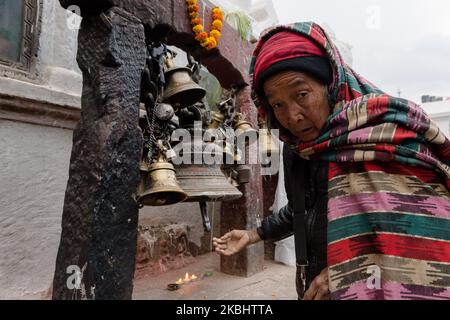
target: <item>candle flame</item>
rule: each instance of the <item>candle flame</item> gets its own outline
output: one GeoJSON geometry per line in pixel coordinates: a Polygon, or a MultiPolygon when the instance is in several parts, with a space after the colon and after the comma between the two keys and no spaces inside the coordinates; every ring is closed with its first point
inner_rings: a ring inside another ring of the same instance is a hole
{"type": "Polygon", "coordinates": [[[194,280],[198,279],[198,276],[194,275],[196,274],[188,275],[190,274],[186,272],[184,278],[179,278],[176,282],[176,284],[182,284],[187,283],[194,280]]]}

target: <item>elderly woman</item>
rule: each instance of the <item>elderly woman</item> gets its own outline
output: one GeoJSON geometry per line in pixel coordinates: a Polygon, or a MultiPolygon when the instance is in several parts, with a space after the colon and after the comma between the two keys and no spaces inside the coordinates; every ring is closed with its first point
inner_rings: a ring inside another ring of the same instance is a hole
{"type": "Polygon", "coordinates": [[[321,27],[313,23],[298,23],[293,25],[275,27],[264,34],[255,49],[251,70],[254,99],[261,116],[265,117],[271,128],[280,130],[280,137],[285,143],[284,151],[285,186],[289,204],[277,213],[265,219],[257,230],[234,230],[212,241],[216,251],[223,255],[231,255],[254,243],[263,240],[276,240],[294,234],[297,264],[297,291],[300,299],[450,299],[450,142],[418,105],[409,101],[387,95],[356,73],[344,63],[339,52],[321,27]]]}

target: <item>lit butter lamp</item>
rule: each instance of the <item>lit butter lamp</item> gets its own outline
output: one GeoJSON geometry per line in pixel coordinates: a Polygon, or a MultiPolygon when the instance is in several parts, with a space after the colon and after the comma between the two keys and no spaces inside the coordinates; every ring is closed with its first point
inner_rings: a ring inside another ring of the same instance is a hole
{"type": "Polygon", "coordinates": [[[188,282],[195,281],[198,277],[194,274],[193,273],[190,277],[188,273],[186,273],[184,278],[179,278],[176,282],[176,284],[180,285],[181,284],[190,283],[188,282]]]}
{"type": "Polygon", "coordinates": [[[184,278],[180,278],[174,283],[172,283],[168,284],[167,289],[171,291],[174,291],[179,289],[182,284],[186,284],[190,282],[192,282],[198,279],[198,277],[194,274],[190,275],[190,277],[188,273],[186,273],[184,278]]]}

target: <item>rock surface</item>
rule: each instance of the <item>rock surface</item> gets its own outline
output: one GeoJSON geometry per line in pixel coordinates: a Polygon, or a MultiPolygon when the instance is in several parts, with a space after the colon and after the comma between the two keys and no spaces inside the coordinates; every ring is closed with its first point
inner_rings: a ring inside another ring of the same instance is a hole
{"type": "Polygon", "coordinates": [[[79,36],[78,62],[83,74],[83,87],[81,120],[74,132],[71,162],[63,212],[61,240],[57,258],[53,289],[53,299],[85,298],[90,299],[131,299],[132,285],[135,263],[138,217],[138,206],[135,200],[134,191],[139,181],[139,162],[142,145],[142,134],[138,126],[140,80],[145,61],[145,43],[144,28],[140,21],[119,8],[111,8],[105,15],[88,17],[83,20],[79,36]],[[68,285],[68,268],[74,266],[83,272],[80,287],[71,290],[68,285]]]}

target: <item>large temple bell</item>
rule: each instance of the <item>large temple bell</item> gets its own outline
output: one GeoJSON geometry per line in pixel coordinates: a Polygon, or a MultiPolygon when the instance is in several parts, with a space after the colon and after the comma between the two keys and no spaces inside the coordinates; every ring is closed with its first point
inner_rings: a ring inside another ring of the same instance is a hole
{"type": "Polygon", "coordinates": [[[194,163],[195,158],[202,159],[204,152],[209,149],[208,153],[216,153],[222,155],[224,151],[221,146],[213,142],[204,142],[200,138],[195,138],[191,141],[184,142],[183,150],[187,150],[188,154],[183,157],[186,159],[190,159],[192,164],[181,164],[176,166],[177,176],[180,186],[188,195],[185,201],[190,202],[221,201],[226,201],[235,200],[243,195],[238,189],[231,185],[218,164],[207,164],[203,161],[200,163],[194,163]]]}
{"type": "MultiPolygon", "coordinates": [[[[211,201],[230,201],[240,198],[243,194],[227,180],[219,165],[213,163],[207,164],[202,161],[201,163],[181,164],[176,166],[177,176],[180,186],[187,195],[185,202],[199,202],[203,224],[205,231],[211,231],[211,226],[207,212],[207,206],[206,202],[211,201]]],[[[221,157],[225,151],[219,145],[213,142],[204,143],[201,139],[195,139],[190,142],[184,142],[183,150],[188,150],[187,158],[191,160],[195,160],[196,156],[202,157],[207,148],[212,149],[221,157]]]]}

